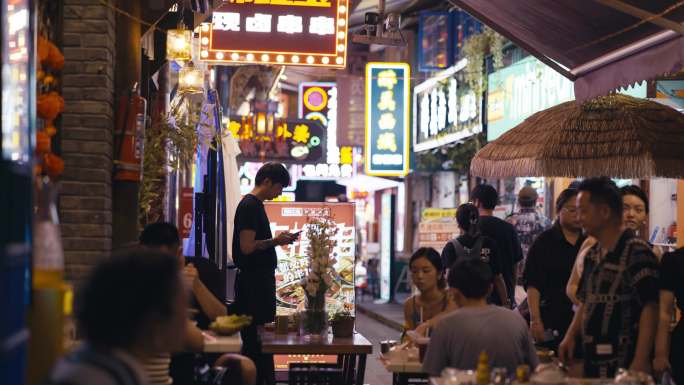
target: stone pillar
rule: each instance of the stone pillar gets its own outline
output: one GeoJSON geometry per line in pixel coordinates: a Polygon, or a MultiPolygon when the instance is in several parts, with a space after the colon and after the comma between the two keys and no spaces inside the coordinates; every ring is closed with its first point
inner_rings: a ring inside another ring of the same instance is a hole
{"type": "Polygon", "coordinates": [[[63,73],[63,94],[65,101],[65,110],[62,121],[62,154],[65,164],[60,201],[60,215],[66,266],[66,278],[74,283],[80,281],[93,265],[111,251],[112,235],[112,133],[115,119],[114,110],[115,17],[113,11],[96,0],[64,0],[64,44],[65,66],[63,73]]]}

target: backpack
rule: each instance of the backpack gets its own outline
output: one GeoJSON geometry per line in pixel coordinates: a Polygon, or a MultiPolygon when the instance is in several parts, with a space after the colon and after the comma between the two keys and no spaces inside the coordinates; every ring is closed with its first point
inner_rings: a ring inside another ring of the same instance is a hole
{"type": "Polygon", "coordinates": [[[458,261],[462,260],[479,259],[481,258],[481,252],[483,244],[484,236],[478,235],[473,247],[468,250],[459,242],[457,238],[452,239],[450,242],[455,249],[456,259],[458,261]]]}

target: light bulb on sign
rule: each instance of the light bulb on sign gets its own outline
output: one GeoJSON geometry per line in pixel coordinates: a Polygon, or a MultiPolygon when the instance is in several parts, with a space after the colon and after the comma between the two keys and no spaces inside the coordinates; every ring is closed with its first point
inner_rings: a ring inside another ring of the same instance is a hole
{"type": "Polygon", "coordinates": [[[294,63],[298,63],[299,61],[299,57],[296,55],[291,57],[291,61],[294,63]]]}
{"type": "Polygon", "coordinates": [[[327,57],[323,57],[321,61],[322,61],[323,64],[328,64],[329,62],[329,58],[327,57]]]}
{"type": "Polygon", "coordinates": [[[239,58],[239,54],[237,53],[232,53],[231,55],[231,59],[234,60],[238,60],[239,58]]]}
{"type": "Polygon", "coordinates": [[[254,55],[251,53],[250,53],[246,55],[246,59],[249,61],[253,61],[254,59],[254,55]]]}
{"type": "Polygon", "coordinates": [[[207,37],[203,37],[201,40],[202,45],[207,45],[209,42],[209,38],[207,37]]]}
{"type": "Polygon", "coordinates": [[[217,52],[216,55],[216,59],[221,60],[224,58],[224,54],[221,52],[217,52]]]}
{"type": "Polygon", "coordinates": [[[309,64],[313,64],[314,62],[314,58],[312,56],[308,56],[307,59],[307,63],[309,64]]]}
{"type": "Polygon", "coordinates": [[[265,54],[264,53],[261,57],[261,60],[265,62],[270,60],[270,59],[269,55],[265,54]]]}
{"type": "Polygon", "coordinates": [[[337,57],[336,59],[336,63],[341,65],[342,63],[343,65],[344,59],[341,57],[337,57]]]}
{"type": "Polygon", "coordinates": [[[201,52],[201,57],[203,58],[207,58],[209,54],[208,51],[204,50],[202,51],[201,52]]]}
{"type": "Polygon", "coordinates": [[[284,62],[285,59],[283,55],[279,55],[276,57],[276,61],[280,63],[284,62]]]}

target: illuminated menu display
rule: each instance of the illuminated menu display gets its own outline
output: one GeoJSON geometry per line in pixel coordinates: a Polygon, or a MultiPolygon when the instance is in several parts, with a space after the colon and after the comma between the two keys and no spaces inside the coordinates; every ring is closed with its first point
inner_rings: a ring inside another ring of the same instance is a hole
{"type": "Polygon", "coordinates": [[[344,68],[346,64],[348,8],[347,0],[230,0],[214,10],[211,22],[202,25],[200,34],[201,46],[200,58],[204,61],[230,63],[280,64],[344,68]]]}
{"type": "Polygon", "coordinates": [[[366,67],[366,141],[365,145],[366,167],[366,174],[382,176],[403,176],[408,173],[409,165],[409,105],[410,69],[408,64],[402,63],[369,63],[366,67]]]}
{"type": "Polygon", "coordinates": [[[305,299],[305,294],[300,280],[306,275],[309,262],[307,255],[310,240],[306,237],[309,219],[321,215],[332,216],[338,228],[335,245],[331,256],[335,258],[333,283],[326,295],[326,302],[327,310],[331,312],[344,309],[353,313],[355,304],[354,281],[355,251],[355,203],[265,202],[264,206],[269,219],[272,233],[275,237],[282,231],[295,232],[302,231],[300,238],[291,245],[277,246],[276,251],[278,259],[278,266],[276,272],[276,285],[277,313],[286,314],[299,310],[303,310],[305,299]]]}
{"type": "Polygon", "coordinates": [[[6,3],[4,13],[5,17],[2,21],[3,34],[2,61],[2,125],[0,129],[2,136],[2,158],[10,161],[26,163],[30,160],[30,135],[32,86],[30,80],[30,49],[32,41],[30,20],[29,1],[11,0],[6,3]]]}

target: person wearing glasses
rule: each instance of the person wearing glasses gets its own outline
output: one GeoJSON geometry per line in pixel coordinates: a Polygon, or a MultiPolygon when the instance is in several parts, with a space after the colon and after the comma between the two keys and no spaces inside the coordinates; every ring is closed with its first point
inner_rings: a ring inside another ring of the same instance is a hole
{"type": "Polygon", "coordinates": [[[566,189],[560,193],[556,201],[557,218],[552,227],[539,235],[530,247],[524,270],[523,279],[527,291],[530,314],[530,331],[537,345],[556,350],[571,322],[574,315],[572,303],[565,294],[565,286],[570,276],[578,250],[586,238],[582,233],[577,214],[576,203],[577,189],[566,189]]]}

